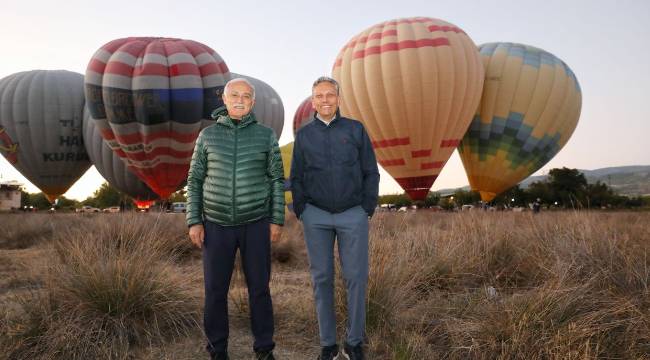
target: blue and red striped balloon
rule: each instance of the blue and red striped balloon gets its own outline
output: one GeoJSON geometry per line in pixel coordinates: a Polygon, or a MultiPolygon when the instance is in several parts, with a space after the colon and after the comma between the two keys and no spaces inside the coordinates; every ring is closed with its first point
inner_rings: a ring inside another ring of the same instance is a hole
{"type": "Polygon", "coordinates": [[[132,37],[114,40],[101,47],[93,56],[88,65],[85,78],[85,93],[88,108],[103,138],[114,152],[122,159],[133,172],[161,197],[165,198],[182,186],[187,174],[196,138],[204,123],[210,121],[210,113],[222,104],[221,96],[225,83],[232,77],[223,59],[211,48],[195,41],[169,38],[132,37]]]}

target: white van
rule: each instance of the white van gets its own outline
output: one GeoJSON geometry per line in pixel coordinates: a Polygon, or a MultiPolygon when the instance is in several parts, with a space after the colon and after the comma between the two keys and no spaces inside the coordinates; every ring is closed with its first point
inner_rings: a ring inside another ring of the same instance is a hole
{"type": "Polygon", "coordinates": [[[184,202],[176,202],[172,203],[172,212],[175,213],[185,213],[186,211],[186,203],[184,202]]]}

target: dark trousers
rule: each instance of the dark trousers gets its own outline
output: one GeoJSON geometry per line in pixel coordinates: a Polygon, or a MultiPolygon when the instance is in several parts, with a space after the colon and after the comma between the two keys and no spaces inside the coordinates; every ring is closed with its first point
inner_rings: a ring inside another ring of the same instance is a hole
{"type": "Polygon", "coordinates": [[[204,328],[208,340],[207,349],[211,354],[227,351],[229,330],[228,315],[228,292],[237,249],[239,248],[245,277],[248,290],[252,332],[254,337],[253,347],[255,351],[265,351],[274,349],[273,335],[274,329],[272,304],[269,286],[271,266],[269,221],[264,219],[249,224],[234,226],[223,226],[207,221],[205,223],[205,238],[203,248],[203,256],[205,291],[204,328]]]}

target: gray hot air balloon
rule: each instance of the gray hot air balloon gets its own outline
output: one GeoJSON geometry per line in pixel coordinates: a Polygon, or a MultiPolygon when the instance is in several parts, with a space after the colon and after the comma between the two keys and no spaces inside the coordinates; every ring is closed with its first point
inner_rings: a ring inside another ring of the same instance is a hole
{"type": "Polygon", "coordinates": [[[82,130],[82,122],[84,107],[84,79],[82,74],[61,70],[34,70],[10,75],[0,80],[0,152],[26,178],[45,193],[51,202],[68,190],[73,184],[91,165],[83,143],[82,130]]]}
{"type": "Polygon", "coordinates": [[[93,164],[101,175],[106,179],[111,186],[133,198],[136,202],[136,204],[146,202],[148,203],[159,198],[155,192],[154,192],[134,174],[129,170],[119,156],[113,152],[103,139],[100,133],[100,129],[96,125],[96,121],[90,117],[87,110],[84,115],[83,124],[83,133],[85,145],[88,155],[93,164]]]}
{"type": "Polygon", "coordinates": [[[255,88],[255,104],[253,108],[253,112],[258,122],[273,129],[278,139],[280,138],[282,132],[284,121],[284,108],[280,97],[276,91],[268,84],[258,79],[245,75],[237,74],[231,72],[232,78],[243,78],[252,83],[255,88]]]}

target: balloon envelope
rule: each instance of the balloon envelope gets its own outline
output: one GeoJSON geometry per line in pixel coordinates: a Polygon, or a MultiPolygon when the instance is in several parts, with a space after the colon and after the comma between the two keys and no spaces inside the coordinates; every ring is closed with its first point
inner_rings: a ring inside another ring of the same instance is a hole
{"type": "Polygon", "coordinates": [[[301,102],[296,111],[293,120],[293,133],[295,138],[297,131],[308,123],[314,119],[315,111],[312,105],[311,95],[301,102]]]}
{"type": "Polygon", "coordinates": [[[281,135],[284,123],[284,109],[282,101],[277,92],[268,84],[258,79],[245,75],[231,73],[233,79],[236,78],[243,78],[251,82],[255,89],[255,104],[252,110],[258,122],[273,129],[278,140],[281,135]]]}
{"type": "Polygon", "coordinates": [[[162,198],[166,198],[180,187],[186,178],[196,138],[203,125],[212,122],[210,115],[212,111],[223,104],[221,98],[223,87],[230,77],[227,66],[217,53],[205,45],[191,40],[164,38],[125,38],[111,41],[100,48],[93,56],[87,68],[85,80],[85,93],[91,115],[97,122],[101,134],[113,151],[124,160],[131,170],[162,198]]]}
{"type": "Polygon", "coordinates": [[[137,201],[150,200],[155,200],[159,196],[154,192],[132,172],[128,169],[126,165],[115,152],[113,152],[103,139],[94,119],[90,118],[89,115],[84,117],[83,124],[84,143],[89,157],[95,167],[98,171],[109,183],[113,187],[137,201]]]}
{"type": "Polygon", "coordinates": [[[483,82],[483,70],[475,44],[464,31],[454,25],[437,19],[419,17],[387,21],[371,27],[352,38],[339,53],[333,68],[333,77],[339,81],[341,89],[341,114],[363,122],[373,143],[378,161],[414,200],[424,199],[433,183],[469,126],[479,101],[483,82]]]}
{"type": "Polygon", "coordinates": [[[77,73],[61,70],[34,70],[10,75],[0,80],[0,151],[17,170],[44,193],[51,202],[68,190],[73,184],[91,165],[84,147],[82,132],[82,122],[84,107],[83,76],[77,73]]]}
{"type": "Polygon", "coordinates": [[[284,168],[284,172],[285,184],[284,188],[285,194],[285,203],[287,207],[291,210],[293,210],[292,198],[290,177],[291,165],[293,151],[293,147],[294,143],[292,142],[285,145],[280,148],[282,160],[284,168]]]}
{"type": "Polygon", "coordinates": [[[574,74],[568,66],[554,55],[532,46],[510,43],[490,43],[479,46],[485,70],[485,82],[481,102],[471,124],[458,149],[472,189],[479,191],[484,201],[490,201],[497,195],[515,185],[536,171],[553,158],[566,143],[577,125],[581,108],[581,89],[574,74]]]}

